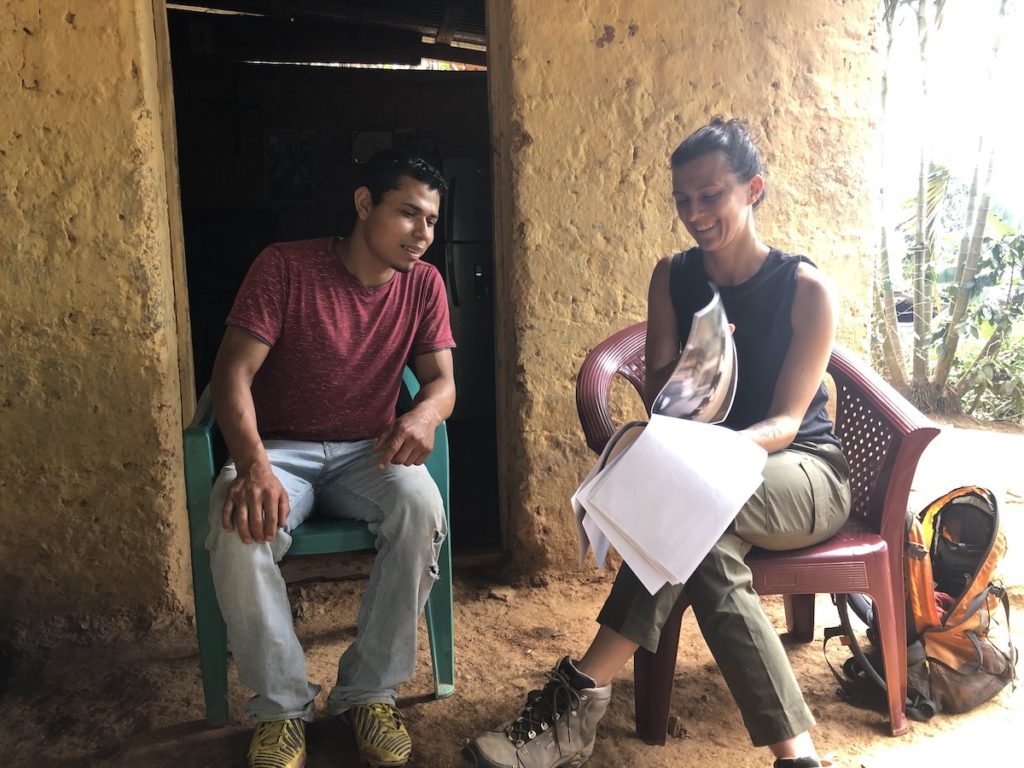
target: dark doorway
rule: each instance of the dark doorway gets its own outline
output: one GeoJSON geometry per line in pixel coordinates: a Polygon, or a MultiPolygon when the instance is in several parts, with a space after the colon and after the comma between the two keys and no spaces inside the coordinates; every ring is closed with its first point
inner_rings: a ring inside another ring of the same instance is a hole
{"type": "Polygon", "coordinates": [[[422,156],[444,171],[450,186],[435,241],[426,257],[445,276],[457,348],[455,352],[458,405],[450,421],[452,545],[457,555],[495,549],[500,546],[497,482],[489,148],[490,144],[484,52],[483,2],[233,2],[215,0],[197,9],[192,2],[168,4],[187,275],[197,394],[207,385],[232,300],[253,259],[269,243],[347,233],[352,225],[352,191],[360,162],[387,145],[422,156]],[[424,59],[434,59],[433,69],[418,68],[424,59]]]}

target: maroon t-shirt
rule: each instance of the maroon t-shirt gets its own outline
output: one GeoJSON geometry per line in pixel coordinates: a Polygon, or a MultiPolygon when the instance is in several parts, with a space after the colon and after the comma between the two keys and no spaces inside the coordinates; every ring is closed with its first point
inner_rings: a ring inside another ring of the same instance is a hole
{"type": "Polygon", "coordinates": [[[377,436],[394,418],[403,367],[417,355],[453,347],[445,289],[438,271],[431,265],[421,262],[408,273],[396,272],[388,283],[367,288],[334,258],[331,238],[269,245],[256,259],[245,278],[226,322],[249,331],[272,347],[251,385],[261,438],[319,441],[353,441],[377,436]]]}

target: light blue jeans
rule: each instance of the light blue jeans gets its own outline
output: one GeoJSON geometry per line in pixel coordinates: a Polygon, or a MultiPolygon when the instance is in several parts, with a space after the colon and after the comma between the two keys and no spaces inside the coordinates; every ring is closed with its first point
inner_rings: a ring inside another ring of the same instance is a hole
{"type": "Polygon", "coordinates": [[[230,459],[217,478],[211,495],[210,530],[207,542],[218,600],[226,624],[230,646],[241,681],[256,693],[245,709],[256,722],[299,717],[311,722],[319,687],[308,680],[304,654],[295,633],[285,584],[277,564],[291,546],[290,532],[313,514],[364,520],[376,536],[376,555],[357,620],[357,638],[339,658],[337,681],[327,701],[330,714],[337,715],[357,704],[396,701],[397,686],[410,678],[415,665],[417,621],[438,574],[437,557],[447,531],[442,500],[435,484],[424,466],[378,468],[371,440],[346,443],[327,443],[269,440],[264,443],[273,471],[289,495],[290,511],[285,529],[280,529],[272,542],[243,543],[236,531],[224,531],[220,516],[229,485],[238,474],[230,459]]]}

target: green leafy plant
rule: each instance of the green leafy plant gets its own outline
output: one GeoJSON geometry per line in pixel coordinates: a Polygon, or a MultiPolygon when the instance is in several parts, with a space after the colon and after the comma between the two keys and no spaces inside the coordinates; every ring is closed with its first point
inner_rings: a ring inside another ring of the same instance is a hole
{"type": "MultiPolygon", "coordinates": [[[[899,207],[906,212],[894,230],[903,236],[906,255],[900,275],[891,274],[889,230],[883,225],[875,276],[873,337],[875,358],[891,382],[925,410],[960,412],[991,418],[1021,418],[1019,402],[1024,359],[1018,354],[1022,312],[1022,235],[1005,222],[990,194],[996,148],[980,120],[974,166],[969,180],[961,179],[933,160],[927,117],[920,124],[916,193],[899,207]],[[910,354],[903,353],[899,321],[909,307],[914,325],[910,354]],[[900,298],[895,287],[906,280],[909,295],[900,298]]],[[[883,116],[891,77],[901,75],[899,67],[891,65],[896,26],[916,27],[922,103],[929,103],[929,42],[941,28],[945,0],[883,0],[881,8],[887,61],[882,83],[883,116]]],[[[988,78],[979,85],[975,103],[979,110],[991,102],[986,95],[994,95],[1001,29],[1007,13],[1007,0],[1001,0],[994,16],[988,78]]],[[[892,201],[883,184],[879,199],[884,213],[892,201]]]]}
{"type": "MultiPolygon", "coordinates": [[[[975,341],[976,351],[972,355],[958,357],[954,368],[955,381],[951,390],[968,415],[991,419],[1024,421],[1024,338],[1012,331],[1024,321],[1024,233],[1013,233],[998,240],[986,239],[985,255],[980,261],[972,289],[973,300],[957,331],[962,339],[975,341]]],[[[949,318],[939,317],[940,326],[935,338],[940,350],[948,330],[949,318]]]]}

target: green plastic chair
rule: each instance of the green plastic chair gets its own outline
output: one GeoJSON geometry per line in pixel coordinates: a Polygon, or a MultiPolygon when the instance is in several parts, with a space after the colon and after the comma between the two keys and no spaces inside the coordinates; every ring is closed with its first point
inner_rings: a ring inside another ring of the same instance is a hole
{"type": "MultiPolygon", "coordinates": [[[[227,691],[227,640],[226,629],[216,596],[205,541],[208,535],[210,494],[219,468],[215,464],[213,446],[218,433],[208,387],[200,397],[194,418],[184,432],[184,459],[197,633],[207,721],[214,725],[225,725],[229,718],[227,691]]],[[[425,610],[437,699],[454,694],[454,663],[452,585],[449,535],[443,543],[439,557],[439,577],[432,588],[425,610]]],[[[286,557],[374,549],[375,539],[364,522],[313,517],[291,532],[292,541],[286,557]]],[[[449,497],[449,454],[446,428],[444,422],[436,430],[434,448],[425,465],[440,491],[450,528],[449,497]]],[[[410,402],[420,387],[411,369],[405,368],[403,375],[402,400],[410,402]]]]}

